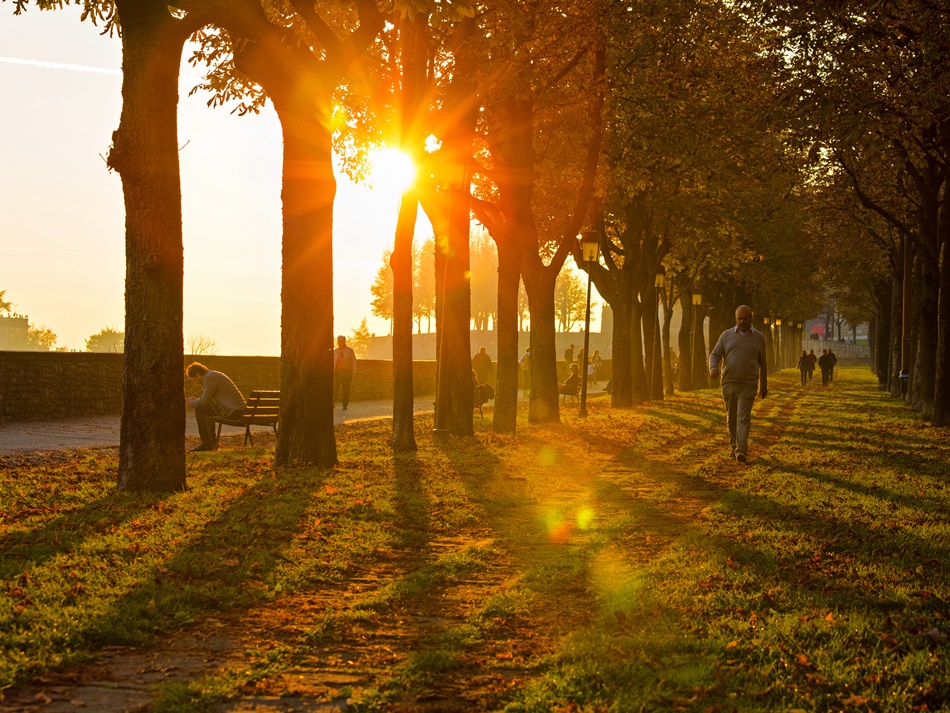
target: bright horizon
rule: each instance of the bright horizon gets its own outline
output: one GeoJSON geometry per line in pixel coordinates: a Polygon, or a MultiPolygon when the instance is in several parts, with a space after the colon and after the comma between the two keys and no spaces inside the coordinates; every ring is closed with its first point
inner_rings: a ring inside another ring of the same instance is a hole
{"type": "MultiPolygon", "coordinates": [[[[78,8],[41,12],[31,6],[25,14],[14,18],[11,5],[0,6],[0,72],[7,105],[0,115],[0,286],[16,312],[28,316],[33,326],[49,328],[57,335],[56,347],[84,351],[86,339],[105,327],[124,330],[124,212],[120,177],[107,171],[105,160],[121,110],[121,44],[88,22],[80,22],[78,8]]],[[[184,257],[184,339],[199,335],[214,339],[216,354],[278,355],[280,350],[281,138],[278,119],[270,105],[258,115],[241,117],[206,106],[207,93],[186,96],[200,75],[183,61],[179,111],[184,257]]],[[[400,188],[398,180],[374,180],[376,190],[354,184],[339,174],[334,213],[334,333],[349,336],[365,316],[371,333],[389,334],[389,322],[371,315],[369,289],[382,263],[382,252],[392,244],[400,188]]],[[[421,216],[415,237],[419,243],[431,235],[431,225],[421,216]]],[[[401,171],[398,158],[389,156],[392,171],[401,171]]]]}

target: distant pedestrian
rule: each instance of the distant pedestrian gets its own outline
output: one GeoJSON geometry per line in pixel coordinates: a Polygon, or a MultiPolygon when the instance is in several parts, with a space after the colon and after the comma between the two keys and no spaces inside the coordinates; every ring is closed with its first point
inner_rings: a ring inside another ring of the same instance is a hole
{"type": "Polygon", "coordinates": [[[752,309],[745,305],[740,305],[735,311],[736,327],[723,332],[709,357],[709,373],[712,378],[719,378],[721,365],[721,386],[727,417],[732,456],[740,463],[745,463],[747,458],[752,406],[755,400],[757,387],[761,398],[766,398],[768,392],[767,379],[768,374],[765,336],[752,327],[752,309]]]}
{"type": "Polygon", "coordinates": [[[565,362],[569,365],[574,362],[574,355],[575,345],[571,344],[564,352],[564,358],[565,362]]]}
{"type": "Polygon", "coordinates": [[[492,380],[491,375],[493,364],[491,357],[487,353],[487,347],[481,346],[478,353],[475,354],[472,359],[472,367],[476,374],[479,384],[490,384],[492,380]]]}
{"type": "Polygon", "coordinates": [[[822,356],[818,358],[817,364],[821,371],[822,377],[822,385],[825,386],[829,385],[830,379],[831,363],[828,354],[828,349],[822,351],[822,356]]]}
{"type": "Polygon", "coordinates": [[[228,376],[220,372],[211,370],[201,363],[194,362],[186,368],[186,376],[193,382],[202,387],[201,397],[186,397],[186,403],[193,407],[201,441],[197,446],[191,449],[192,452],[210,451],[215,450],[215,417],[223,417],[229,419],[238,419],[243,415],[246,405],[243,395],[228,376]]]}
{"type": "Polygon", "coordinates": [[[595,349],[591,358],[591,368],[590,372],[594,384],[596,384],[598,380],[598,376],[601,368],[602,359],[599,352],[599,349],[595,349]]]}
{"type": "Polygon", "coordinates": [[[808,379],[808,374],[810,363],[807,352],[803,350],[798,362],[798,367],[800,371],[801,381],[801,386],[805,386],[808,379]]]}
{"type": "Polygon", "coordinates": [[[808,381],[812,380],[815,367],[818,358],[815,354],[813,349],[810,349],[808,355],[809,366],[808,373],[808,381]]]}
{"type": "Polygon", "coordinates": [[[530,346],[525,348],[525,350],[519,362],[522,374],[524,395],[528,395],[530,390],[531,378],[531,359],[530,346]]]}
{"type": "Polygon", "coordinates": [[[337,337],[338,348],[334,350],[334,375],[335,383],[334,402],[341,395],[343,411],[348,408],[352,381],[356,368],[356,358],[354,350],[346,345],[346,338],[341,335],[337,337]]]}
{"type": "Polygon", "coordinates": [[[828,360],[829,368],[829,376],[828,380],[830,384],[834,379],[834,373],[835,367],[837,363],[837,357],[830,348],[828,351],[829,362],[828,360]]]}
{"type": "Polygon", "coordinates": [[[585,351],[582,346],[577,352],[576,361],[580,368],[585,368],[588,362],[585,351]]]}

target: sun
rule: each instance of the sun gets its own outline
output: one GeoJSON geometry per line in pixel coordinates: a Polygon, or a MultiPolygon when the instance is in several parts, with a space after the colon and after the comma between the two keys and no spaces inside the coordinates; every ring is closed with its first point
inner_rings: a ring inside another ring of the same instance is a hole
{"type": "Polygon", "coordinates": [[[396,194],[400,194],[412,185],[416,177],[416,168],[411,158],[403,151],[393,148],[384,148],[372,152],[369,157],[370,171],[368,179],[369,186],[374,190],[378,190],[396,194]]]}

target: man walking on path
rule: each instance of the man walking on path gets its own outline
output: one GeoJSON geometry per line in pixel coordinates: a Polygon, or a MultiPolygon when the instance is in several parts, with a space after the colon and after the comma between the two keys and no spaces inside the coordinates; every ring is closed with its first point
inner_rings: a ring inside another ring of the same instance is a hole
{"type": "Polygon", "coordinates": [[[837,357],[830,348],[828,351],[828,382],[831,383],[834,379],[834,371],[837,361],[837,357]]]}
{"type": "Polygon", "coordinates": [[[354,350],[346,345],[346,339],[343,335],[337,337],[338,347],[334,352],[334,373],[336,385],[336,395],[342,390],[342,407],[345,411],[348,407],[352,380],[356,365],[356,358],[354,350]]]}
{"type": "Polygon", "coordinates": [[[492,372],[493,362],[485,346],[481,346],[478,353],[475,354],[472,359],[472,367],[480,384],[492,384],[492,372]]]}
{"type": "Polygon", "coordinates": [[[823,350],[822,356],[818,358],[818,365],[821,371],[822,377],[822,385],[827,386],[830,381],[830,369],[831,365],[828,350],[823,350]]]}
{"type": "Polygon", "coordinates": [[[723,332],[709,358],[709,373],[712,378],[717,378],[722,371],[721,383],[723,399],[726,408],[732,455],[739,463],[745,463],[747,459],[749,434],[751,422],[751,412],[757,388],[762,399],[767,397],[767,375],[766,344],[764,335],[752,327],[752,309],[742,304],[735,310],[736,327],[723,332]]]}
{"type": "Polygon", "coordinates": [[[211,370],[202,364],[195,361],[186,368],[186,376],[193,382],[202,387],[201,397],[188,397],[185,402],[194,409],[201,442],[190,451],[198,452],[215,450],[215,416],[231,419],[239,418],[244,412],[246,403],[242,394],[229,377],[221,372],[211,370]]]}

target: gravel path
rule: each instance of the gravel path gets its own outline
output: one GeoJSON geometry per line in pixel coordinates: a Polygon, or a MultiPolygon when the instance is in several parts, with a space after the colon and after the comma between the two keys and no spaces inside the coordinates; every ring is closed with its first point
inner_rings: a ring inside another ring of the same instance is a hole
{"type": "MultiPolygon", "coordinates": [[[[0,455],[29,451],[48,451],[87,448],[116,447],[119,443],[119,415],[11,422],[0,425],[0,455]]],[[[333,410],[336,425],[358,420],[392,418],[392,400],[383,400],[351,402],[347,411],[338,406],[333,410]]],[[[415,397],[414,412],[418,414],[431,412],[433,408],[432,395],[415,397]]],[[[189,412],[186,422],[186,434],[197,436],[197,428],[193,415],[189,412]]],[[[221,435],[241,433],[243,429],[224,425],[221,435]]],[[[259,427],[264,431],[270,432],[270,427],[259,427]]]]}

